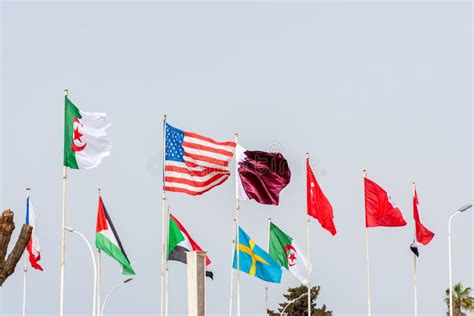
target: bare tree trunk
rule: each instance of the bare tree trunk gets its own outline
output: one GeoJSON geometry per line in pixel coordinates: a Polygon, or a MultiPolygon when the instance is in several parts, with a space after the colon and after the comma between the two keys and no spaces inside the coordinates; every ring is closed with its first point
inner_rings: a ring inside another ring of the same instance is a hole
{"type": "Polygon", "coordinates": [[[2,286],[5,281],[10,275],[14,273],[15,267],[22,255],[30,239],[32,231],[32,227],[28,225],[24,224],[21,231],[18,239],[12,251],[6,260],[5,259],[12,233],[15,228],[15,225],[13,219],[15,214],[10,210],[4,210],[0,219],[0,286],[2,286]]]}

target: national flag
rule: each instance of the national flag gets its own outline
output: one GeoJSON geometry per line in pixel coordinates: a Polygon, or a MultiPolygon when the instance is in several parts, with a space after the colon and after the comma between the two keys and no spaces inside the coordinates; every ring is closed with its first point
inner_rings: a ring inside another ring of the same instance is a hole
{"type": "Polygon", "coordinates": [[[191,195],[200,195],[225,182],[229,176],[229,162],[233,156],[235,148],[235,142],[230,141],[226,142],[218,142],[210,138],[193,133],[184,131],[165,123],[165,163],[164,190],[168,191],[185,193],[191,195]]]}
{"type": "Polygon", "coordinates": [[[267,253],[254,242],[244,231],[240,226],[239,228],[239,243],[234,251],[233,268],[237,270],[237,251],[239,251],[239,261],[240,271],[244,272],[268,282],[280,283],[282,271],[280,265],[267,253]]]}
{"type": "Polygon", "coordinates": [[[434,235],[434,233],[429,230],[421,223],[419,213],[418,207],[419,203],[418,197],[416,189],[414,189],[413,200],[413,214],[415,223],[416,233],[416,240],[420,243],[424,245],[426,245],[433,239],[434,235]]]}
{"type": "Polygon", "coordinates": [[[293,238],[286,234],[279,228],[271,222],[270,227],[269,254],[278,264],[292,272],[294,276],[300,280],[300,282],[306,285],[308,282],[308,273],[309,269],[307,261],[302,250],[293,238]]]}
{"type": "Polygon", "coordinates": [[[99,197],[97,221],[96,232],[96,239],[95,243],[97,248],[101,250],[121,264],[122,268],[122,275],[135,275],[135,271],[134,271],[123,247],[119,237],[108,213],[101,197],[99,197]]]}
{"type": "Polygon", "coordinates": [[[282,189],[286,187],[290,181],[291,173],[287,161],[281,153],[271,153],[260,151],[250,151],[237,144],[236,155],[237,164],[236,168],[237,170],[236,175],[237,179],[236,192],[236,198],[242,200],[248,200],[253,199],[261,204],[279,205],[279,195],[282,189]]]}
{"type": "Polygon", "coordinates": [[[309,158],[306,159],[307,177],[307,213],[311,216],[318,220],[323,228],[327,230],[334,236],[336,233],[336,229],[335,225],[333,221],[333,209],[329,201],[325,195],[320,187],[312,170],[309,162],[309,158]]]}
{"type": "Polygon", "coordinates": [[[379,227],[377,226],[394,227],[404,226],[407,224],[402,215],[400,210],[392,201],[387,192],[376,183],[365,177],[364,180],[365,198],[366,220],[366,227],[379,227]]]}
{"type": "Polygon", "coordinates": [[[107,135],[105,130],[112,124],[105,113],[92,113],[83,111],[76,107],[66,95],[65,100],[65,122],[64,145],[64,165],[73,169],[90,169],[98,166],[103,158],[109,155],[112,146],[111,141],[107,135]]]}
{"type": "MultiPolygon", "coordinates": [[[[191,251],[202,251],[202,248],[196,243],[176,217],[170,214],[169,222],[168,239],[168,250],[167,252],[168,260],[172,260],[179,261],[186,264],[187,260],[186,252],[191,251]]],[[[209,271],[206,271],[206,276],[213,279],[213,272],[209,271]]],[[[211,261],[206,254],[206,268],[211,264],[211,261]]]]}
{"type": "Polygon", "coordinates": [[[33,228],[30,239],[26,247],[29,257],[29,261],[32,267],[35,269],[43,271],[42,267],[39,263],[40,258],[41,260],[40,245],[37,235],[37,230],[36,215],[33,206],[31,202],[30,197],[28,197],[26,203],[26,218],[25,223],[33,228]]]}

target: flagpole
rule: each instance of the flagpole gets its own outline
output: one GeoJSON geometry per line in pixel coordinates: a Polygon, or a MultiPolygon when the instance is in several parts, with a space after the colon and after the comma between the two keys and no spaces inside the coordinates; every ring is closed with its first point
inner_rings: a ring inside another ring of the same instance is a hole
{"type": "MultiPolygon", "coordinates": [[[[169,279],[169,265],[168,254],[166,250],[166,259],[165,282],[165,315],[167,316],[168,314],[168,307],[169,279]]],[[[169,222],[171,206],[168,206],[167,218],[167,222],[169,222]]],[[[168,228],[167,234],[166,249],[168,249],[169,241],[169,230],[168,228]]]]}
{"type": "MultiPolygon", "coordinates": [[[[267,281],[265,284],[265,311],[264,315],[268,315],[268,300],[269,288],[269,284],[267,281]]],[[[271,218],[268,218],[268,253],[270,253],[270,234],[271,222],[271,218]]]]}
{"type": "MultiPolygon", "coordinates": [[[[368,308],[368,316],[371,316],[371,292],[370,275],[370,271],[369,252],[369,245],[368,232],[368,228],[366,225],[365,230],[366,252],[367,275],[367,280],[368,308]]],[[[367,170],[363,170],[364,174],[364,178],[367,178],[367,170]]]]}
{"type": "MultiPolygon", "coordinates": [[[[414,308],[415,312],[414,315],[417,316],[417,264],[417,258],[415,254],[413,254],[414,276],[413,275],[414,293],[414,308]]],[[[415,193],[416,187],[415,182],[413,182],[413,197],[415,197],[415,193]]],[[[414,239],[416,244],[416,226],[415,228],[415,237],[414,239]]]]}
{"type": "MultiPolygon", "coordinates": [[[[307,294],[308,314],[309,315],[311,315],[311,286],[312,266],[311,260],[310,241],[310,215],[307,215],[306,225],[307,237],[307,248],[308,268],[308,275],[307,294]]],[[[306,153],[306,159],[309,160],[309,153],[306,153]]]]}
{"type": "MultiPolygon", "coordinates": [[[[229,307],[229,316],[233,315],[232,314],[233,289],[234,271],[234,270],[231,266],[231,273],[230,288],[229,307]]],[[[233,261],[234,256],[236,245],[235,247],[236,243],[235,237],[236,239],[236,220],[234,217],[233,221],[232,250],[232,263],[233,261]]]]}
{"type": "MultiPolygon", "coordinates": [[[[25,316],[26,314],[26,305],[27,285],[27,265],[28,257],[28,253],[25,249],[24,254],[24,265],[23,269],[24,273],[23,288],[23,298],[22,315],[25,316]]],[[[27,202],[28,203],[28,199],[30,195],[30,188],[26,188],[26,192],[27,202]]],[[[28,205],[26,206],[28,209],[28,205]]]]}
{"type": "MultiPolygon", "coordinates": [[[[98,247],[97,250],[97,297],[97,315],[100,316],[101,316],[100,312],[101,308],[101,251],[98,247]]],[[[99,199],[101,196],[101,188],[98,188],[98,193],[99,199]]]]}
{"type": "MultiPolygon", "coordinates": [[[[63,179],[62,202],[62,212],[61,235],[61,248],[60,271],[60,316],[64,316],[64,283],[65,261],[65,232],[66,210],[66,195],[67,173],[67,167],[63,165],[63,179]]],[[[68,95],[68,91],[67,89],[63,90],[66,98],[68,95]]]]}
{"type": "Polygon", "coordinates": [[[164,298],[165,264],[165,220],[166,206],[165,183],[165,170],[166,148],[166,123],[167,115],[163,115],[163,172],[163,176],[162,199],[162,234],[161,239],[162,237],[161,258],[161,269],[160,278],[161,288],[160,295],[161,295],[160,299],[161,303],[160,308],[160,315],[163,316],[164,314],[164,305],[165,303],[164,298]]]}
{"type": "Polygon", "coordinates": [[[27,276],[27,258],[28,254],[25,250],[24,255],[24,265],[23,272],[24,270],[23,288],[23,300],[22,311],[22,315],[25,316],[26,314],[26,300],[27,276]]]}
{"type": "MultiPolygon", "coordinates": [[[[237,316],[240,316],[240,257],[239,244],[240,246],[239,237],[239,231],[240,227],[239,216],[240,204],[239,197],[237,193],[238,189],[238,163],[236,159],[235,168],[236,172],[235,173],[236,195],[236,203],[235,208],[236,214],[235,214],[237,230],[236,228],[236,246],[237,252],[236,250],[237,272],[237,316]]],[[[235,139],[235,143],[238,144],[238,133],[234,133],[235,139]]]]}

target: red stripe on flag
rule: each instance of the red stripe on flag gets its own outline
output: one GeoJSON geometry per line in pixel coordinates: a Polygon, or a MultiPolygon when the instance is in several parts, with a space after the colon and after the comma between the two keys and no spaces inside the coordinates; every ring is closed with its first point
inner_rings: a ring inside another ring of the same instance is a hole
{"type": "Polygon", "coordinates": [[[201,195],[207,192],[216,186],[217,186],[223,183],[226,179],[225,179],[221,182],[217,183],[213,186],[201,191],[193,191],[188,189],[176,187],[165,186],[164,189],[164,190],[168,192],[172,192],[185,193],[189,195],[196,196],[201,195]]]}
{"type": "Polygon", "coordinates": [[[33,241],[31,237],[27,245],[26,249],[29,255],[29,261],[31,265],[33,268],[38,270],[43,271],[43,269],[41,265],[37,262],[41,259],[41,255],[39,251],[37,257],[33,252],[33,241]]]}
{"type": "Polygon", "coordinates": [[[96,232],[99,232],[103,230],[107,230],[108,228],[108,226],[104,211],[103,206],[104,208],[102,199],[99,195],[98,210],[97,217],[96,232]]]}
{"type": "Polygon", "coordinates": [[[195,181],[183,178],[165,176],[165,182],[168,183],[177,183],[186,184],[197,188],[201,187],[205,187],[213,183],[219,179],[223,177],[228,178],[228,175],[222,174],[218,174],[205,181],[195,181]]]}
{"type": "Polygon", "coordinates": [[[184,132],[185,137],[186,136],[195,138],[212,143],[216,145],[224,146],[235,147],[237,143],[233,142],[218,142],[212,139],[192,132],[184,132]]]}
{"type": "Polygon", "coordinates": [[[191,170],[183,167],[179,167],[171,165],[166,165],[165,167],[165,171],[173,172],[177,172],[190,175],[193,176],[200,177],[208,175],[215,172],[217,173],[224,174],[231,174],[228,172],[226,172],[221,169],[209,168],[208,168],[201,170],[191,170]]]}
{"type": "Polygon", "coordinates": [[[211,158],[207,156],[205,156],[187,153],[185,150],[185,156],[186,156],[195,160],[207,162],[211,164],[213,164],[217,166],[228,167],[229,161],[220,160],[220,159],[211,158]]]}
{"type": "Polygon", "coordinates": [[[223,155],[227,156],[230,158],[232,158],[233,154],[233,152],[225,150],[213,148],[214,147],[210,147],[203,145],[197,144],[184,141],[182,144],[183,147],[186,147],[204,151],[206,151],[223,155]]]}

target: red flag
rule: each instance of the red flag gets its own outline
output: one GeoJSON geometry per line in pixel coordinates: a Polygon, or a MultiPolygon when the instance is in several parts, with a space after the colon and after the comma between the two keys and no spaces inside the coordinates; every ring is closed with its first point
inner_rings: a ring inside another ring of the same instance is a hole
{"type": "Polygon", "coordinates": [[[417,193],[415,188],[413,198],[413,214],[415,222],[416,232],[416,238],[418,242],[424,245],[426,245],[433,239],[434,235],[434,233],[429,230],[424,226],[421,223],[419,215],[418,206],[419,202],[417,193]]]}
{"type": "Polygon", "coordinates": [[[366,227],[379,227],[377,226],[394,227],[404,226],[407,224],[403,217],[399,208],[391,201],[390,197],[385,190],[375,183],[367,178],[364,178],[365,197],[366,219],[366,227]]]}
{"type": "Polygon", "coordinates": [[[323,228],[327,230],[334,236],[336,233],[336,229],[333,220],[333,209],[329,201],[322,191],[314,175],[309,162],[308,157],[306,162],[307,170],[307,213],[311,216],[318,220],[323,228]]]}

